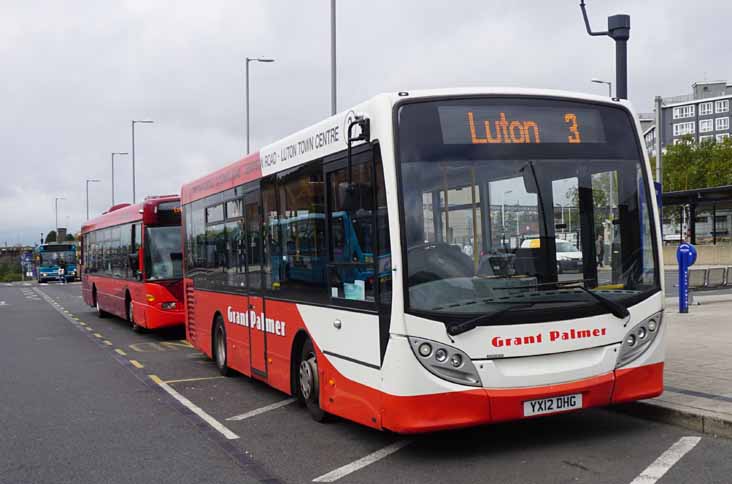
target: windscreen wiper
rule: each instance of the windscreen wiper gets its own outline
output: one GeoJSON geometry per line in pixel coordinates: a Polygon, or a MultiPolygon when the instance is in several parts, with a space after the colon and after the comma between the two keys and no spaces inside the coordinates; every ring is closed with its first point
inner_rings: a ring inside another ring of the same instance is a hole
{"type": "Polygon", "coordinates": [[[532,306],[537,303],[532,302],[516,306],[510,306],[491,313],[481,315],[447,327],[447,331],[449,335],[454,336],[461,334],[475,328],[480,324],[494,320],[497,317],[517,308],[526,308],[532,306]]]}
{"type": "Polygon", "coordinates": [[[509,301],[504,299],[496,303],[511,304],[515,304],[491,313],[483,314],[465,321],[447,326],[446,330],[448,334],[453,336],[461,334],[475,328],[479,325],[484,325],[492,322],[501,315],[516,309],[528,308],[538,304],[549,304],[573,302],[582,302],[582,300],[574,299],[538,299],[531,301],[524,301],[516,302],[515,300],[509,301]]]}
{"type": "Polygon", "coordinates": [[[615,316],[618,318],[623,319],[627,318],[630,314],[627,308],[623,305],[617,302],[600,295],[588,289],[582,285],[576,285],[574,286],[569,286],[572,288],[577,288],[583,291],[591,296],[599,302],[611,312],[615,316]]]}

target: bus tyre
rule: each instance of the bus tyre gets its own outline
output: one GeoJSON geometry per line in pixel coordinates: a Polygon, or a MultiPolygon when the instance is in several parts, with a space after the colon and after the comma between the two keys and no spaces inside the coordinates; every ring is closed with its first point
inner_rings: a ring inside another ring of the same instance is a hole
{"type": "Polygon", "coordinates": [[[134,332],[139,333],[143,332],[143,327],[137,324],[134,319],[133,306],[132,300],[128,298],[127,307],[128,320],[131,326],[131,328],[134,332]]]}
{"type": "Polygon", "coordinates": [[[230,370],[227,364],[227,351],[226,332],[223,320],[220,316],[217,316],[214,327],[213,348],[212,349],[214,360],[219,371],[222,376],[230,376],[230,370]]]}
{"type": "Polygon", "coordinates": [[[308,338],[303,345],[300,362],[298,370],[298,383],[297,387],[298,395],[298,399],[304,403],[313,419],[318,422],[323,422],[327,420],[328,415],[321,407],[319,401],[319,380],[317,359],[312,342],[308,338]]]}
{"type": "Polygon", "coordinates": [[[100,318],[105,318],[107,314],[103,309],[102,311],[99,301],[97,297],[96,291],[95,290],[93,294],[94,304],[97,312],[97,316],[100,318]]]}

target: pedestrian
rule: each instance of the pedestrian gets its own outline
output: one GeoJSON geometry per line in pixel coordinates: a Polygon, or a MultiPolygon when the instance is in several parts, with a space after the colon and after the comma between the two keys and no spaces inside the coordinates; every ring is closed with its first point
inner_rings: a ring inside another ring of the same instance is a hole
{"type": "Polygon", "coordinates": [[[66,282],[66,263],[64,259],[63,258],[59,258],[58,263],[59,267],[58,272],[61,284],[65,284],[66,282]]]}
{"type": "Polygon", "coordinates": [[[598,267],[603,267],[604,254],[605,250],[604,238],[601,232],[597,238],[595,246],[596,250],[597,263],[598,267]]]}

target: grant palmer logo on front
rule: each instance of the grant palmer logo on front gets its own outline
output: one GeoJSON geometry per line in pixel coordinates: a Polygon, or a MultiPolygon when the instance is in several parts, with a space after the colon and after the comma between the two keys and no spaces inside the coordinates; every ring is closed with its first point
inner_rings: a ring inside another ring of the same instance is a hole
{"type": "Polygon", "coordinates": [[[532,335],[503,337],[501,336],[496,336],[491,339],[491,345],[496,348],[523,346],[541,344],[546,342],[551,343],[590,339],[605,336],[607,335],[607,329],[603,326],[602,328],[582,329],[578,329],[572,328],[568,330],[552,330],[544,332],[538,332],[532,335]]]}

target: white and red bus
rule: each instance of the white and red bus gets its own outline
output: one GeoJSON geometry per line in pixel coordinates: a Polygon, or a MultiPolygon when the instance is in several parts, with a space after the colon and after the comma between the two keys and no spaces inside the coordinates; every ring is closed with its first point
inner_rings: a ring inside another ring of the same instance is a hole
{"type": "Polygon", "coordinates": [[[405,433],[430,431],[530,417],[653,397],[662,393],[664,356],[663,288],[658,215],[648,160],[641,141],[638,118],[625,100],[545,90],[454,89],[384,94],[287,137],[182,188],[185,242],[186,329],[189,342],[213,359],[222,373],[235,370],[299,398],[317,420],[331,413],[371,427],[405,433]],[[577,266],[573,274],[562,271],[557,246],[568,237],[564,214],[571,219],[577,266]]]}
{"type": "Polygon", "coordinates": [[[181,239],[181,216],[180,199],[176,194],[147,198],[140,204],[118,204],[100,216],[87,222],[82,228],[82,293],[85,302],[95,308],[101,317],[112,314],[129,321],[133,330],[154,329],[184,324],[181,239]]]}

